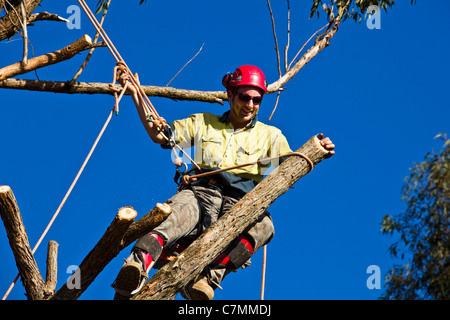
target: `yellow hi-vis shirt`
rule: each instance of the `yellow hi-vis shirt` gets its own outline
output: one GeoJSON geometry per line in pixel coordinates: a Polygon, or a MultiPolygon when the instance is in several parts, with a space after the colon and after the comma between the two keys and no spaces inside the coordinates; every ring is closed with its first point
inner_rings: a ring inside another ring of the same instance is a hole
{"type": "MultiPolygon", "coordinates": [[[[228,119],[229,110],[220,116],[209,113],[202,113],[194,114],[183,120],[176,120],[170,124],[173,130],[175,142],[184,149],[195,147],[191,152],[191,158],[193,153],[193,159],[201,168],[226,168],[255,161],[266,158],[279,156],[292,152],[285,137],[279,129],[257,121],[257,117],[246,127],[236,130],[228,119]]],[[[261,181],[271,164],[276,167],[280,162],[280,158],[266,163],[258,164],[232,169],[228,172],[245,180],[250,179],[257,183],[261,181]]],[[[250,190],[241,190],[246,193],[250,190]]]]}

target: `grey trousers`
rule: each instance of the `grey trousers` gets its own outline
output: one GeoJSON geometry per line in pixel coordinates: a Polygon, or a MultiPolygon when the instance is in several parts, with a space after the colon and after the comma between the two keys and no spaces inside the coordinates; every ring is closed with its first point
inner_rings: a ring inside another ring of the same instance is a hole
{"type": "MultiPolygon", "coordinates": [[[[193,186],[195,193],[187,188],[178,192],[166,202],[172,206],[172,212],[165,221],[152,231],[158,233],[164,240],[165,247],[168,247],[177,240],[183,237],[190,237],[194,238],[205,231],[213,223],[225,213],[229,211],[238,200],[226,196],[222,196],[221,192],[215,188],[211,188],[199,186],[193,186]],[[205,210],[200,210],[199,201],[202,205],[205,210]]],[[[270,242],[274,235],[274,228],[272,220],[267,210],[258,219],[258,220],[248,227],[243,233],[251,243],[255,252],[266,244],[270,242]]],[[[220,265],[218,266],[209,266],[204,271],[213,284],[217,287],[223,279],[230,271],[237,271],[225,266],[220,265]]],[[[250,265],[250,259],[240,267],[244,268],[250,265]]]]}

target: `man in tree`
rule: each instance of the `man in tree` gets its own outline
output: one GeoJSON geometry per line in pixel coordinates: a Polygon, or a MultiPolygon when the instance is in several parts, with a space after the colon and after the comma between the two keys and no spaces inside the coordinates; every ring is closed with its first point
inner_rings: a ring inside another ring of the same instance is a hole
{"type": "MultiPolygon", "coordinates": [[[[134,86],[128,87],[143,124],[152,141],[159,144],[164,148],[172,148],[174,143],[185,149],[196,145],[194,161],[204,173],[219,168],[229,168],[231,170],[189,181],[184,180],[173,197],[167,201],[172,206],[172,212],[164,222],[137,241],[130,255],[119,272],[113,285],[116,292],[116,298],[124,297],[128,298],[140,291],[148,279],[148,273],[167,248],[180,239],[194,239],[232,207],[241,198],[259,183],[270,165],[277,166],[279,162],[279,156],[292,152],[284,136],[279,129],[263,124],[257,120],[257,114],[264,95],[267,91],[267,83],[263,72],[255,66],[245,65],[236,69],[235,73],[224,75],[222,82],[227,91],[230,110],[219,116],[208,113],[199,113],[182,120],[177,120],[164,127],[163,136],[154,121],[149,121],[134,86]],[[275,160],[232,169],[232,167],[262,159],[275,156],[275,160]]],[[[222,253],[192,281],[186,285],[181,295],[186,299],[213,300],[214,291],[228,273],[249,265],[251,256],[272,239],[274,232],[273,224],[269,213],[265,212],[229,245],[227,249],[222,253]]],[[[322,134],[318,136],[322,145],[333,155],[335,146],[329,138],[323,138],[322,134]]],[[[128,74],[118,71],[118,80],[123,86],[128,79],[128,74]]],[[[195,166],[187,174],[192,176],[200,172],[195,166]]]]}

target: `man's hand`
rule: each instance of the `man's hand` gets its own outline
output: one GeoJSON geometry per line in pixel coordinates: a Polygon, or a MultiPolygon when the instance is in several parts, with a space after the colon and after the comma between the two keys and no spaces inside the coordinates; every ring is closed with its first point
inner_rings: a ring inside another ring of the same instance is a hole
{"type": "MultiPolygon", "coordinates": [[[[116,81],[123,87],[124,87],[126,82],[130,80],[130,78],[127,72],[124,71],[119,68],[117,71],[116,76],[116,81]]],[[[127,89],[127,93],[128,93],[133,96],[134,95],[137,93],[137,90],[135,86],[131,83],[129,83],[127,89]]],[[[134,76],[136,80],[139,84],[139,80],[138,75],[136,72],[134,76]]]]}
{"type": "Polygon", "coordinates": [[[335,154],[335,152],[334,150],[335,146],[330,139],[331,138],[325,137],[324,139],[324,136],[321,132],[317,137],[320,141],[321,145],[327,150],[329,151],[328,156],[325,158],[328,158],[335,154]]]}

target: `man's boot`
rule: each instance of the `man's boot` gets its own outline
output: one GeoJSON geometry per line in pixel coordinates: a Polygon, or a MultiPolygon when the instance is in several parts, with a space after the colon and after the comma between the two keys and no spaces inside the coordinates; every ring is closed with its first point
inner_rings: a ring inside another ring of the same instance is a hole
{"type": "Polygon", "coordinates": [[[125,300],[130,298],[141,290],[147,281],[148,279],[148,273],[158,259],[162,251],[163,245],[163,239],[158,235],[154,233],[149,233],[138,240],[131,252],[130,256],[126,259],[124,264],[118,274],[112,286],[115,290],[114,300],[125,300]]]}
{"type": "Polygon", "coordinates": [[[180,293],[183,298],[191,300],[212,300],[214,296],[214,289],[220,287],[220,283],[228,273],[241,267],[248,261],[253,254],[253,247],[247,237],[241,234],[227,249],[226,251],[222,253],[201,273],[186,285],[180,293]]]}
{"type": "Polygon", "coordinates": [[[183,289],[180,293],[182,297],[188,300],[212,300],[214,296],[214,290],[208,279],[209,278],[202,273],[193,278],[195,280],[190,281],[183,289]]]}

